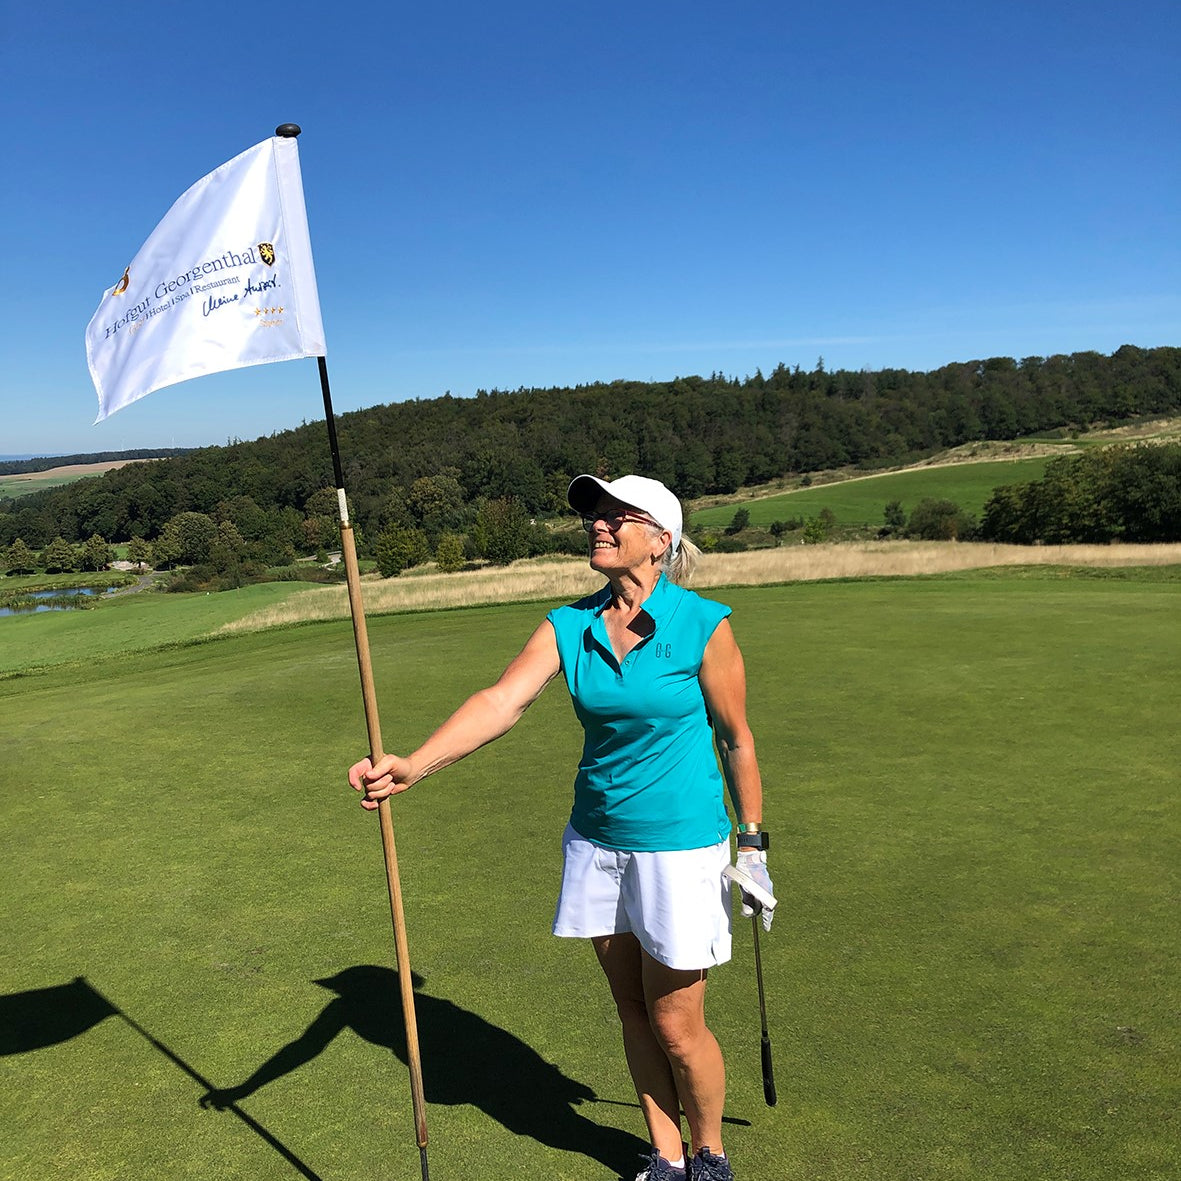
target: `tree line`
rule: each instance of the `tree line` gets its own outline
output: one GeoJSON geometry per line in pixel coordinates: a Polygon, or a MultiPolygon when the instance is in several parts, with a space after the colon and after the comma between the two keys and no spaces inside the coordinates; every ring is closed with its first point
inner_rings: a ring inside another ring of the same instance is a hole
{"type": "Polygon", "coordinates": [[[1020,544],[1106,543],[1113,541],[1153,543],[1181,541],[1181,443],[1108,447],[1052,460],[1040,480],[997,488],[985,504],[979,535],[986,540],[1020,544]]]}
{"type": "MultiPolygon", "coordinates": [[[[930,372],[802,369],[783,366],[741,380],[715,373],[660,382],[612,382],[565,388],[479,391],[473,398],[442,397],[387,404],[338,416],[337,427],[352,517],[370,555],[381,537],[402,534],[392,549],[435,552],[444,537],[496,544],[509,526],[532,549],[546,542],[533,521],[566,511],[565,488],[572,475],[587,471],[611,476],[637,470],[661,479],[684,499],[729,492],[784,475],[854,465],[867,470],[904,463],[941,449],[983,439],[1010,439],[1044,431],[1063,431],[1181,410],[1181,348],[1141,349],[1128,344],[1108,357],[1096,352],[954,363],[930,372]]],[[[164,542],[165,552],[183,514],[202,515],[251,561],[271,563],[334,544],[336,505],[325,425],[315,421],[256,440],[200,449],[15,499],[0,500],[0,550],[19,540],[38,550],[57,539],[164,542]]]]}

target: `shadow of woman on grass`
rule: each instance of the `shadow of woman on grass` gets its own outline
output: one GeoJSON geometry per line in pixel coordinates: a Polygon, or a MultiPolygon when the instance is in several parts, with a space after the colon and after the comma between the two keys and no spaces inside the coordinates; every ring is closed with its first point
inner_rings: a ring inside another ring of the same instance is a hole
{"type": "MultiPolygon", "coordinates": [[[[451,1002],[420,991],[424,980],[413,972],[425,1099],[429,1103],[445,1105],[472,1104],[516,1135],[529,1137],[549,1147],[579,1152],[619,1172],[648,1149],[646,1143],[630,1133],[595,1123],[573,1110],[578,1103],[597,1098],[589,1087],[568,1077],[515,1036],[451,1002]]],[[[389,1048],[404,1063],[408,1060],[397,973],[389,968],[365,965],[346,968],[334,976],[313,982],[337,993],[301,1035],[278,1050],[237,1087],[210,1090],[200,1101],[202,1106],[226,1108],[313,1059],[347,1028],[371,1043],[389,1048]]]]}

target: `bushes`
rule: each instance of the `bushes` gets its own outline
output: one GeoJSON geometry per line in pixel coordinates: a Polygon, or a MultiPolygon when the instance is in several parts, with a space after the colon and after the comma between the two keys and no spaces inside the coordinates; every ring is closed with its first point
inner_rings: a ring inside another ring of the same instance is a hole
{"type": "Polygon", "coordinates": [[[936,500],[932,498],[923,498],[915,508],[908,519],[905,532],[907,537],[924,540],[972,540],[978,533],[975,517],[950,500],[936,500]]]}
{"type": "Polygon", "coordinates": [[[384,578],[395,577],[407,568],[426,562],[430,557],[430,548],[425,534],[421,529],[392,526],[380,532],[375,547],[375,555],[379,570],[384,578]]]}
{"type": "Polygon", "coordinates": [[[440,539],[436,550],[435,559],[438,570],[443,573],[449,573],[456,572],[462,569],[465,561],[465,554],[463,538],[456,533],[444,533],[440,539]]]}
{"type": "Polygon", "coordinates": [[[804,527],[802,539],[804,544],[810,545],[819,544],[826,540],[827,532],[822,522],[816,517],[807,521],[804,527]]]}
{"type": "Polygon", "coordinates": [[[539,554],[546,553],[560,554],[585,558],[588,553],[587,535],[580,529],[574,531],[564,530],[551,530],[541,526],[535,526],[535,532],[538,538],[538,547],[535,552],[539,554]]]}
{"type": "Polygon", "coordinates": [[[78,557],[74,547],[58,535],[43,551],[41,557],[41,562],[47,573],[60,573],[71,572],[77,569],[78,557]]]}
{"type": "Polygon", "coordinates": [[[1181,444],[1150,444],[1106,448],[1057,459],[1049,463],[1041,480],[997,488],[986,504],[980,532],[986,540],[1023,544],[1103,543],[1118,540],[1148,543],[1181,541],[1181,444]]]}
{"type": "Polygon", "coordinates": [[[732,536],[740,533],[749,526],[750,520],[750,511],[744,507],[736,510],[730,522],[725,529],[725,533],[732,536]]]}
{"type": "Polygon", "coordinates": [[[343,564],[328,568],[314,564],[291,564],[272,568],[267,571],[267,581],[290,582],[308,582],[320,584],[333,584],[344,580],[345,576],[343,564]]]}
{"type": "Polygon", "coordinates": [[[28,574],[33,572],[35,568],[35,558],[27,544],[21,539],[17,537],[11,544],[3,556],[4,564],[6,571],[11,574],[28,574]]]}
{"type": "Polygon", "coordinates": [[[202,563],[174,572],[164,589],[170,593],[215,592],[230,590],[264,580],[265,570],[252,563],[241,561],[223,567],[210,562],[202,563]]]}
{"type": "Polygon", "coordinates": [[[895,536],[905,532],[907,519],[900,500],[894,500],[887,503],[884,512],[884,524],[880,534],[886,537],[895,536]]]}
{"type": "Polygon", "coordinates": [[[486,501],[478,512],[472,536],[477,552],[494,565],[506,565],[520,558],[529,556],[533,548],[533,527],[523,505],[513,497],[486,501]]]}

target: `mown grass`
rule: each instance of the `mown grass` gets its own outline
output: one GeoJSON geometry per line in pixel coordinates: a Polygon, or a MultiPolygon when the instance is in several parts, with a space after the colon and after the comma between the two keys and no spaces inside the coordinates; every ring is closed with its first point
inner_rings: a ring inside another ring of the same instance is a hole
{"type": "Polygon", "coordinates": [[[63,664],[74,666],[98,660],[147,652],[164,646],[194,642],[211,633],[228,621],[307,590],[297,583],[258,584],[218,594],[171,595],[153,592],[116,596],[90,611],[70,611],[14,616],[0,620],[0,677],[63,664]]]}
{"type": "Polygon", "coordinates": [[[731,505],[700,509],[691,515],[695,526],[724,526],[730,522],[738,506],[749,510],[751,525],[764,528],[778,520],[813,517],[826,508],[833,512],[839,525],[882,526],[886,504],[899,500],[907,514],[924,498],[950,500],[978,516],[995,488],[1005,484],[1025,482],[1040,478],[1051,456],[1015,460],[950,464],[849,479],[742,502],[741,506],[731,505]]]}
{"type": "MultiPolygon", "coordinates": [[[[1175,1176],[1179,1004],[1177,725],[1181,696],[1175,584],[1130,578],[1113,582],[1040,571],[1016,579],[981,575],[726,590],[746,656],[781,910],[763,951],[780,1101],[773,1111],[762,1104],[750,933],[739,928],[735,963],[712,974],[710,1014],[730,1061],[728,1145],[745,1178],[1159,1181],[1175,1176]]],[[[396,1060],[397,1001],[379,969],[341,1000],[314,981],[350,967],[392,963],[378,834],[343,782],[343,769],[365,746],[350,628],[344,620],[63,667],[0,683],[6,742],[0,745],[0,853],[6,867],[1,1004],[83,975],[140,1027],[113,1016],[76,1037],[4,1057],[4,1178],[414,1178],[420,1175],[404,1067],[396,1060]],[[200,1076],[220,1088],[239,1083],[303,1034],[320,1052],[278,1060],[274,1079],[240,1102],[256,1125],[200,1105],[200,1076]]],[[[638,1127],[609,1001],[585,948],[547,935],[579,733],[563,690],[553,685],[509,737],[410,793],[394,809],[414,966],[424,977],[420,1007],[433,1177],[603,1178],[634,1174],[638,1127]]],[[[452,704],[497,673],[545,609],[535,603],[373,618],[369,626],[387,746],[416,743],[452,704]]]]}

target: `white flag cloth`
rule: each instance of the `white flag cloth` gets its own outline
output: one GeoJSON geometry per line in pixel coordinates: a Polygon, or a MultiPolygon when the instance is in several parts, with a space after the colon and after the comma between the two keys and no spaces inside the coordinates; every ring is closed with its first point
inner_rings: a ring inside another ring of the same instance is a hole
{"type": "Polygon", "coordinates": [[[246,150],[197,182],[178,199],[101,302],[86,331],[87,360],[100,402],[97,422],[159,388],[206,374],[326,353],[295,137],[275,136],[246,150]]]}

